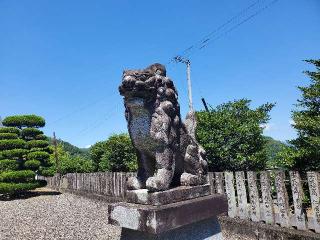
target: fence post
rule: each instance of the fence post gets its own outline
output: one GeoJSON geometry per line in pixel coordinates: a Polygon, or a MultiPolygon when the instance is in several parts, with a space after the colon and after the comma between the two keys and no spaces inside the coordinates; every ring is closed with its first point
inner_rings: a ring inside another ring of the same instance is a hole
{"type": "Polygon", "coordinates": [[[277,202],[278,206],[279,214],[280,225],[283,227],[289,227],[290,225],[289,209],[288,196],[285,184],[285,173],[282,171],[275,171],[275,184],[277,192],[277,202]]]}
{"type": "Polygon", "coordinates": [[[304,196],[304,195],[301,183],[301,179],[298,171],[291,171],[289,172],[290,176],[291,186],[293,200],[294,206],[294,212],[297,230],[306,230],[306,224],[305,215],[303,211],[302,200],[304,196]]]}
{"type": "Polygon", "coordinates": [[[225,190],[224,192],[223,176],[223,172],[215,172],[215,183],[216,193],[220,194],[224,194],[225,190]]]}
{"type": "Polygon", "coordinates": [[[262,196],[264,207],[264,219],[267,224],[273,224],[275,223],[275,219],[273,202],[271,194],[271,185],[270,176],[269,172],[265,171],[262,171],[260,175],[260,182],[261,186],[262,196]]]}
{"type": "Polygon", "coordinates": [[[208,182],[210,186],[210,190],[211,194],[214,194],[215,193],[214,182],[214,173],[212,172],[208,172],[207,177],[208,182]]]}
{"type": "Polygon", "coordinates": [[[248,206],[247,199],[247,195],[245,183],[245,176],[243,171],[238,171],[235,173],[236,179],[237,198],[238,200],[238,212],[240,219],[248,219],[248,211],[247,204],[248,206]]]}
{"type": "Polygon", "coordinates": [[[314,228],[315,232],[320,233],[320,177],[318,172],[307,172],[308,183],[310,192],[311,203],[312,207],[313,216],[314,228]]]}
{"type": "Polygon", "coordinates": [[[250,206],[250,216],[251,220],[255,222],[259,222],[261,217],[260,210],[259,194],[257,186],[257,175],[256,173],[252,171],[248,171],[247,173],[248,183],[249,192],[250,206]]]}
{"type": "Polygon", "coordinates": [[[236,217],[237,215],[237,210],[235,194],[234,181],[234,177],[233,172],[226,172],[224,173],[225,177],[225,186],[228,203],[228,216],[232,218],[236,217]]]}

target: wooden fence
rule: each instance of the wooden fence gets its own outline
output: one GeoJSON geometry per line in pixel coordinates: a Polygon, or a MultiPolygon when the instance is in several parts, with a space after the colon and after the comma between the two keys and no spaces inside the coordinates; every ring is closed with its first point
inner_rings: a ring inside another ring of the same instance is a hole
{"type": "MultiPolygon", "coordinates": [[[[240,171],[238,172],[209,172],[208,177],[212,193],[226,194],[228,201],[228,215],[232,218],[237,218],[250,220],[256,222],[264,222],[268,224],[278,224],[283,227],[294,227],[300,230],[306,230],[311,229],[320,234],[320,172],[309,172],[303,175],[303,180],[297,171],[286,172],[280,171],[244,172],[240,171]]],[[[47,180],[49,187],[61,190],[65,189],[74,192],[94,194],[110,197],[114,197],[120,200],[125,198],[126,190],[126,178],[136,173],[108,172],[99,172],[97,173],[70,173],[60,177],[56,176],[48,178],[42,177],[37,178],[47,180]]]]}
{"type": "Polygon", "coordinates": [[[319,172],[307,172],[306,179],[302,180],[299,173],[295,171],[291,171],[287,173],[283,171],[263,171],[258,173],[250,171],[245,173],[241,171],[239,172],[223,172],[209,173],[209,179],[213,193],[226,193],[228,201],[228,215],[232,218],[238,217],[242,219],[250,220],[256,222],[264,222],[268,224],[278,224],[283,227],[293,227],[299,230],[313,230],[320,234],[320,176],[319,172]]]}
{"type": "Polygon", "coordinates": [[[47,182],[47,186],[54,189],[59,190],[64,190],[77,193],[101,195],[101,196],[118,198],[119,199],[124,199],[127,188],[126,190],[126,181],[127,175],[136,173],[114,172],[97,172],[93,173],[68,173],[59,177],[59,174],[52,177],[47,177],[39,176],[36,178],[48,181],[47,182]]]}

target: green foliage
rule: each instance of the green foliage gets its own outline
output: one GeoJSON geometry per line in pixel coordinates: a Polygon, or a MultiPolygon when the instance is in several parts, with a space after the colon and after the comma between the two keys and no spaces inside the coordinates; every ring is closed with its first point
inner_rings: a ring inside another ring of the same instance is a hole
{"type": "Polygon", "coordinates": [[[25,127],[44,127],[45,125],[45,121],[42,117],[34,115],[17,115],[13,116],[9,116],[5,118],[2,122],[3,125],[9,127],[16,127],[20,128],[25,127]]]}
{"type": "Polygon", "coordinates": [[[101,161],[102,157],[106,150],[106,141],[100,141],[91,146],[89,151],[90,159],[91,159],[93,163],[94,169],[95,172],[99,170],[99,165],[101,161]]]}
{"type": "Polygon", "coordinates": [[[46,182],[42,180],[39,180],[37,181],[25,183],[14,183],[0,182],[0,194],[12,194],[22,192],[29,190],[36,189],[34,188],[42,187],[46,185],[46,182]]]}
{"type": "Polygon", "coordinates": [[[45,160],[49,159],[50,155],[49,153],[41,151],[34,151],[36,152],[31,152],[27,154],[27,159],[29,160],[33,159],[41,161],[45,161],[45,160]]]}
{"type": "Polygon", "coordinates": [[[20,135],[20,130],[14,127],[1,127],[0,129],[0,133],[14,133],[18,135],[20,135]]]}
{"type": "Polygon", "coordinates": [[[29,138],[33,139],[37,137],[39,135],[43,135],[43,132],[40,130],[36,128],[23,128],[21,132],[21,136],[26,139],[31,139],[29,138]]]}
{"type": "MultiPolygon", "coordinates": [[[[57,151],[58,159],[60,166],[60,173],[63,174],[75,172],[80,173],[89,172],[93,172],[94,168],[93,167],[92,161],[88,158],[80,155],[72,155],[67,151],[64,149],[64,145],[60,143],[57,147],[57,151]]],[[[55,158],[54,154],[51,154],[50,156],[49,163],[50,161],[52,165],[53,166],[45,169],[44,168],[40,168],[41,175],[47,176],[51,176],[55,174],[54,173],[58,171],[58,167],[55,158]]]]}
{"type": "MultiPolygon", "coordinates": [[[[276,140],[270,137],[264,136],[265,142],[265,149],[267,157],[267,168],[270,169],[278,168],[280,167],[278,164],[279,159],[279,155],[287,146],[286,144],[280,141],[276,140]]],[[[283,167],[282,165],[281,169],[283,167]]]]}
{"type": "Polygon", "coordinates": [[[23,170],[19,171],[9,171],[1,172],[0,175],[0,182],[12,182],[16,183],[21,182],[30,182],[34,180],[35,176],[35,175],[34,171],[28,170],[23,170]]]}
{"type": "Polygon", "coordinates": [[[50,149],[48,145],[48,142],[42,131],[37,128],[45,125],[45,122],[43,118],[35,115],[20,115],[18,116],[14,116],[6,117],[2,122],[5,127],[0,128],[0,194],[7,193],[13,193],[18,191],[29,190],[39,186],[39,181],[35,182],[35,172],[41,167],[50,167],[49,156],[50,149]]]}
{"type": "Polygon", "coordinates": [[[36,171],[34,170],[38,170],[39,166],[40,168],[41,162],[38,160],[29,160],[25,162],[24,165],[26,169],[30,169],[36,171]]]}
{"type": "Polygon", "coordinates": [[[48,141],[48,137],[43,134],[42,134],[35,136],[35,139],[38,140],[44,140],[48,141]]]}
{"type": "MultiPolygon", "coordinates": [[[[105,146],[104,151],[99,162],[99,171],[115,171],[113,172],[121,171],[125,172],[130,171],[137,171],[137,161],[136,154],[128,134],[114,134],[105,142],[105,146]]],[[[101,148],[104,145],[100,143],[99,144],[101,148]]],[[[101,149],[97,152],[100,154],[101,149]]]]}
{"type": "Polygon", "coordinates": [[[290,142],[289,140],[290,146],[281,154],[289,157],[290,162],[289,166],[294,169],[304,171],[320,171],[320,97],[320,59],[316,60],[307,60],[306,62],[312,64],[316,67],[316,71],[313,72],[309,71],[305,71],[305,73],[310,79],[311,83],[307,86],[301,86],[297,88],[301,91],[302,96],[296,105],[297,109],[292,112],[292,118],[294,122],[292,126],[296,129],[298,137],[290,142]]]}
{"type": "Polygon", "coordinates": [[[7,140],[0,140],[0,150],[8,150],[20,148],[24,148],[25,146],[25,142],[21,139],[9,139],[7,140]]]}
{"type": "Polygon", "coordinates": [[[27,154],[28,150],[24,149],[13,149],[9,150],[6,150],[0,151],[0,159],[3,158],[15,159],[19,159],[23,158],[24,155],[27,154]]]}
{"type": "Polygon", "coordinates": [[[2,160],[0,160],[0,172],[6,171],[17,170],[18,170],[19,166],[18,162],[16,160],[4,159],[2,160]]]}
{"type": "Polygon", "coordinates": [[[19,136],[15,133],[0,133],[0,140],[11,139],[17,139],[18,137],[19,136]]]}
{"type": "Polygon", "coordinates": [[[26,146],[28,149],[37,148],[43,148],[48,147],[49,144],[48,141],[44,140],[31,140],[27,142],[26,141],[26,146]]]}
{"type": "Polygon", "coordinates": [[[237,101],[224,103],[215,108],[211,108],[209,112],[203,111],[197,112],[198,124],[196,133],[198,141],[205,149],[207,154],[209,169],[212,171],[224,171],[228,170],[232,171],[245,170],[257,170],[265,168],[267,159],[266,150],[264,147],[266,141],[262,135],[263,131],[262,124],[266,124],[269,119],[269,113],[275,104],[267,103],[255,109],[250,109],[250,100],[242,99],[237,101]]]}

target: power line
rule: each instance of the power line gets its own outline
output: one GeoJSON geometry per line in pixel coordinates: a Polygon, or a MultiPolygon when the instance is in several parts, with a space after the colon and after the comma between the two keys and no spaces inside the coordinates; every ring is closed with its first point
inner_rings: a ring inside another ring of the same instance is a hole
{"type": "MultiPolygon", "coordinates": [[[[178,56],[188,58],[194,51],[203,49],[203,48],[221,38],[232,31],[256,16],[268,8],[279,0],[274,0],[264,5],[261,4],[267,1],[264,0],[257,0],[242,10],[236,15],[231,18],[227,21],[211,32],[203,37],[200,41],[198,41],[181,52],[178,56]],[[256,9],[253,13],[249,13],[256,9]]],[[[176,57],[173,57],[167,64],[174,62],[176,57]]]]}

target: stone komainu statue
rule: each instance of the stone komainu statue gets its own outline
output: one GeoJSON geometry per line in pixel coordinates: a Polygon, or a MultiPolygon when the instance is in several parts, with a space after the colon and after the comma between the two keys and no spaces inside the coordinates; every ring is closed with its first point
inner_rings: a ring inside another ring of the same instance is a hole
{"type": "Polygon", "coordinates": [[[164,66],[160,64],[154,64],[143,70],[130,70],[124,71],[122,83],[119,89],[121,95],[124,96],[125,114],[131,139],[138,155],[138,170],[137,177],[129,177],[127,184],[129,189],[139,189],[146,188],[152,191],[157,191],[166,190],[173,186],[185,185],[189,186],[202,184],[206,183],[207,163],[205,160],[205,150],[196,142],[195,133],[196,124],[194,112],[189,112],[184,124],[181,120],[180,113],[180,109],[177,97],[177,92],[172,81],[166,75],[166,70],[164,66]]]}

